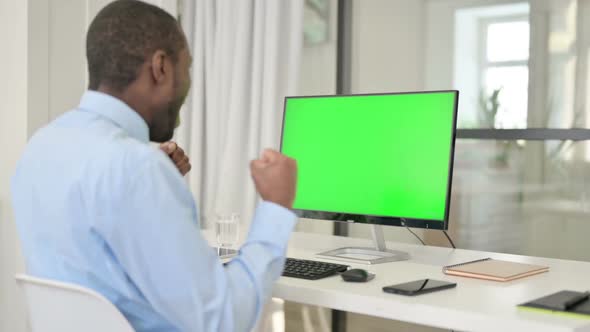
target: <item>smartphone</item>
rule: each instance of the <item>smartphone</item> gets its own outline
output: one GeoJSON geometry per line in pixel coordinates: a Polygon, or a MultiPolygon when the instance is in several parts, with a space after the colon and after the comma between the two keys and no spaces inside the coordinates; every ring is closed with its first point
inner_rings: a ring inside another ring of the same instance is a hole
{"type": "Polygon", "coordinates": [[[430,279],[423,279],[420,280],[394,285],[383,287],[384,292],[410,296],[418,295],[451,288],[456,287],[456,283],[449,282],[430,279]]]}

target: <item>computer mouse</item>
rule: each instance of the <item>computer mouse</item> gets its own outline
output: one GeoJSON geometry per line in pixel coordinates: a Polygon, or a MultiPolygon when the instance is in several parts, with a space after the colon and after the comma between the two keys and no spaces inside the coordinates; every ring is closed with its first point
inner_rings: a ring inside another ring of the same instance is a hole
{"type": "Polygon", "coordinates": [[[351,269],[341,273],[341,276],[344,281],[351,282],[366,282],[373,279],[375,275],[367,272],[366,270],[362,269],[351,269]]]}

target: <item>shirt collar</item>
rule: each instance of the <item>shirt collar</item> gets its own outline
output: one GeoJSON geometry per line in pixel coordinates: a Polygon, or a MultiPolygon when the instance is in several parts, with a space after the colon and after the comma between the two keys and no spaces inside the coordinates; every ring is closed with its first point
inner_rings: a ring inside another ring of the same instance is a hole
{"type": "Polygon", "coordinates": [[[84,94],[81,99],[79,106],[79,110],[87,111],[105,117],[127,132],[130,136],[143,142],[149,142],[149,129],[144,119],[135,111],[122,101],[110,95],[96,91],[88,90],[84,94]]]}

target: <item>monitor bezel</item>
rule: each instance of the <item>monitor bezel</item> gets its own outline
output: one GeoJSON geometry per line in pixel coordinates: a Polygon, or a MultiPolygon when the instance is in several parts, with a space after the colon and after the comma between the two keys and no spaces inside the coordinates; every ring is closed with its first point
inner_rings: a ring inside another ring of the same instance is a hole
{"type": "Polygon", "coordinates": [[[283,115],[280,142],[280,150],[282,153],[283,147],[283,137],[284,133],[287,103],[288,99],[313,98],[328,98],[389,95],[420,94],[447,93],[453,93],[455,97],[452,124],[453,122],[451,141],[449,164],[449,174],[448,178],[445,209],[444,220],[432,219],[424,219],[361,214],[340,213],[342,212],[293,209],[294,212],[301,218],[324,220],[339,222],[394,226],[443,230],[448,230],[450,211],[452,182],[457,125],[459,94],[459,90],[433,90],[431,91],[414,91],[377,93],[318,95],[296,96],[288,96],[284,97],[283,115]]]}

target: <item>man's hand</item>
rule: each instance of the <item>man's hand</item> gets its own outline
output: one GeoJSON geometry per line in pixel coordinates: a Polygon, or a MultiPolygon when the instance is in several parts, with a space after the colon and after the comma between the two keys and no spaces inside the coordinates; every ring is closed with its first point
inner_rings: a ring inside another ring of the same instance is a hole
{"type": "Polygon", "coordinates": [[[264,200],[278,204],[291,210],[295,199],[297,176],[297,166],[295,160],[285,156],[278,152],[273,150],[268,149],[263,152],[261,159],[253,160],[250,165],[252,177],[259,193],[264,200]]]}
{"type": "Polygon", "coordinates": [[[180,173],[184,176],[190,171],[192,167],[190,163],[189,157],[184,153],[183,149],[178,146],[175,142],[165,142],[160,145],[160,149],[166,153],[172,160],[178,169],[180,173]]]}

